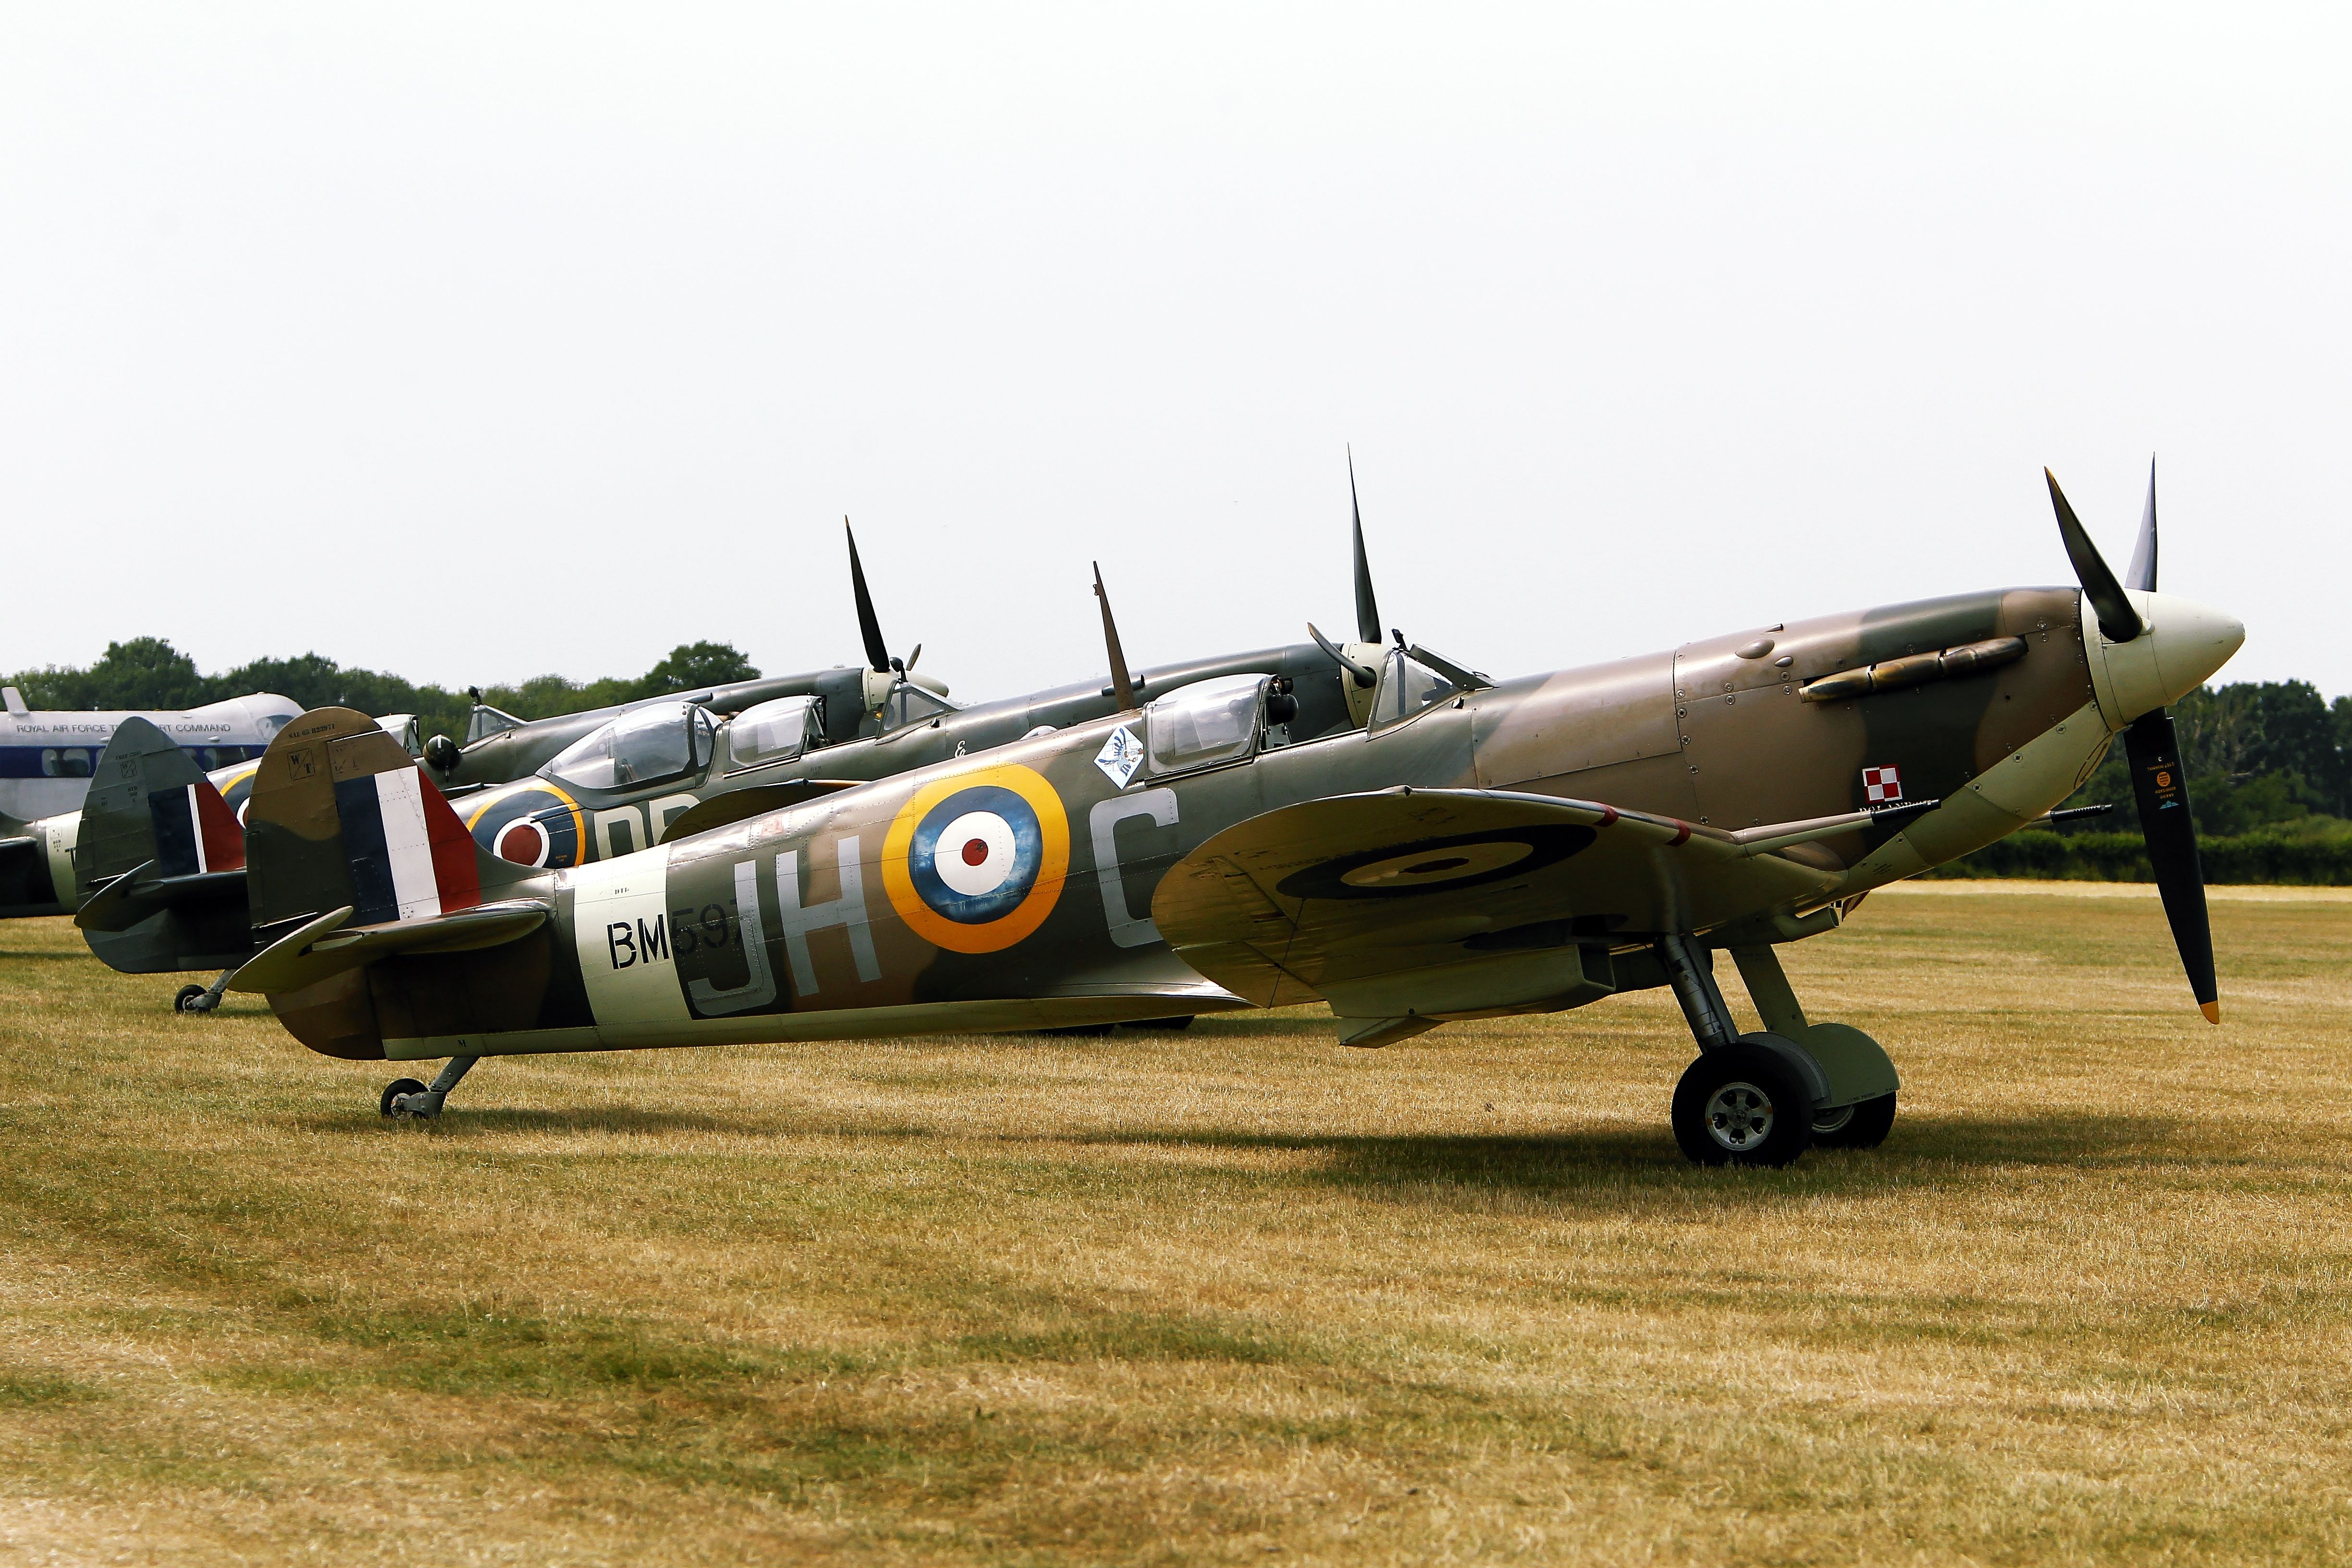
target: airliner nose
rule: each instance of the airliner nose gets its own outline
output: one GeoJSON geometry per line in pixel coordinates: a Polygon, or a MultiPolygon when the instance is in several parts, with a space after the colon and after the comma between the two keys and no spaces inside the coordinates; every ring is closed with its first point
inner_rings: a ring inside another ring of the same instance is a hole
{"type": "Polygon", "coordinates": [[[2218,609],[2176,595],[2151,593],[2142,601],[2158,672],[2167,704],[2200,687],[2233,656],[2245,639],[2242,622],[2218,609]]]}

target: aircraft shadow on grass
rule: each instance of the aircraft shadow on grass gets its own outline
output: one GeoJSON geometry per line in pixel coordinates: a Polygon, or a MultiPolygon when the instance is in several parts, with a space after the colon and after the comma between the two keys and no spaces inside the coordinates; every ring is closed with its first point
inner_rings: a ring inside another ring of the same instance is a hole
{"type": "MultiPolygon", "coordinates": [[[[1446,1202],[1481,1191],[1589,1205],[1611,1205],[1673,1192],[1702,1192],[1737,1205],[1776,1204],[1816,1195],[1825,1184],[1844,1193],[1896,1192],[1975,1180],[2000,1166],[2081,1169],[2118,1168],[2178,1158],[2177,1124],[2159,1117],[2054,1113],[2034,1116],[1919,1117],[1907,1121],[1899,1139],[1874,1152],[1818,1151],[1780,1184],[1729,1178],[1684,1164],[1672,1141],[1647,1130],[1603,1129],[1547,1136],[1468,1134],[1353,1135],[1286,1134],[1200,1128],[976,1135],[988,1142],[1075,1151],[1090,1144],[1300,1152],[1323,1158],[1293,1178],[1304,1184],[1376,1191],[1446,1202]]],[[[870,1121],[782,1112],[746,1115],[620,1106],[483,1108],[436,1125],[431,1136],[471,1142],[517,1133],[565,1136],[713,1133],[751,1139],[925,1140],[964,1135],[898,1119],[870,1121]]],[[[413,1133],[410,1127],[332,1114],[307,1119],[312,1131],[413,1133]]]]}

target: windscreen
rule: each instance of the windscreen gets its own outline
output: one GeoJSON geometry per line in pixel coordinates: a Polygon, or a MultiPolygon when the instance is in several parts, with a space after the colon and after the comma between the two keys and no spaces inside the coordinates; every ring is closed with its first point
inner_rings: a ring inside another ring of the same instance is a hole
{"type": "Polygon", "coordinates": [[[1370,725],[1374,729],[1410,716],[1437,703],[1459,689],[1456,683],[1409,657],[1402,649],[1391,649],[1386,658],[1370,725]]]}

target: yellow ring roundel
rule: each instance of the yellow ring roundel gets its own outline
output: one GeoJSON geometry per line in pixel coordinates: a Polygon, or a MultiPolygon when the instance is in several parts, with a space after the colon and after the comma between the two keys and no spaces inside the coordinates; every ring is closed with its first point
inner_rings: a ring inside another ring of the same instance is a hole
{"type": "Polygon", "coordinates": [[[912,931],[939,948],[967,953],[992,952],[1010,947],[1035,931],[1055,907],[1069,861],[1069,826],[1060,798],[1042,774],[1015,763],[962,773],[923,785],[902,806],[887,833],[882,856],[883,882],[892,906],[912,931]]]}

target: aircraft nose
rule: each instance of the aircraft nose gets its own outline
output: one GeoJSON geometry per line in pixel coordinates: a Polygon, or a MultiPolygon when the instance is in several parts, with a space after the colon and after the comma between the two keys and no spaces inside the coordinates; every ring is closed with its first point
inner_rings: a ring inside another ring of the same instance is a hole
{"type": "Polygon", "coordinates": [[[2224,612],[2189,599],[2159,594],[2147,595],[2147,613],[2157,665],[2167,702],[2175,701],[2202,685],[2233,656],[2244,640],[2244,625],[2224,612]]]}

